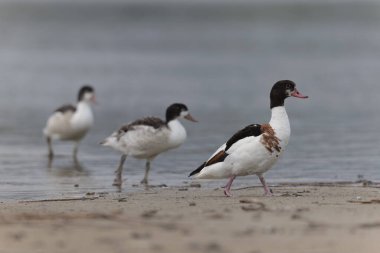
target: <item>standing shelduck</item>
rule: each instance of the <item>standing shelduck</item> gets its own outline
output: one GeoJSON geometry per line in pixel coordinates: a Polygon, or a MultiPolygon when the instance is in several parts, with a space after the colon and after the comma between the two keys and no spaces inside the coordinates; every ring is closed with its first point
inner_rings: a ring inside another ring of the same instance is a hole
{"type": "Polygon", "coordinates": [[[95,94],[94,89],[90,86],[86,85],[79,90],[78,97],[78,102],[76,106],[70,105],[64,105],[55,110],[55,111],[49,118],[43,132],[48,144],[49,158],[52,159],[54,155],[52,144],[52,140],[73,141],[75,142],[73,152],[74,160],[77,160],[78,147],[79,143],[87,133],[93,125],[94,121],[93,113],[91,107],[91,103],[95,103],[95,94]]]}
{"type": "Polygon", "coordinates": [[[104,140],[101,144],[112,148],[119,151],[123,154],[116,172],[116,176],[113,185],[118,186],[122,185],[122,175],[123,165],[128,155],[138,159],[146,159],[146,168],[145,175],[141,183],[144,184],[148,184],[148,176],[151,162],[155,157],[161,153],[178,147],[185,141],[187,136],[186,131],[178,119],[183,118],[195,122],[197,122],[190,114],[186,105],[178,103],[176,103],[169,106],[166,111],[166,122],[156,117],[148,117],[137,120],[129,124],[122,126],[120,129],[104,140]]]}
{"type": "Polygon", "coordinates": [[[229,197],[232,196],[230,191],[232,183],[237,176],[244,176],[254,174],[258,176],[264,188],[265,194],[271,196],[272,194],[264,179],[263,174],[272,167],[282,154],[288,143],[291,131],[288,117],[284,105],[285,99],[291,96],[304,99],[309,97],[303,95],[296,89],[296,85],[293,81],[287,80],[283,80],[275,83],[270,93],[271,121],[266,124],[253,124],[247,126],[235,134],[224,144],[205,162],[197,169],[188,175],[198,179],[207,179],[230,178],[224,190],[224,194],[229,197]]]}

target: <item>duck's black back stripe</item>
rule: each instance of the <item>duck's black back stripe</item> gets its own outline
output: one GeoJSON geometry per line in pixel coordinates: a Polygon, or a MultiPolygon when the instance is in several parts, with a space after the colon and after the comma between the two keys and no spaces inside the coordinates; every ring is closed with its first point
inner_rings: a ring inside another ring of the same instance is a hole
{"type": "Polygon", "coordinates": [[[236,133],[227,141],[225,151],[226,151],[235,143],[244,138],[252,136],[258,136],[262,134],[261,125],[259,124],[251,124],[242,129],[236,133]]]}
{"type": "Polygon", "coordinates": [[[156,129],[157,129],[166,125],[166,123],[162,120],[158,118],[154,117],[147,117],[135,121],[129,124],[125,125],[119,129],[119,132],[126,132],[133,129],[136,126],[141,125],[150,126],[156,129]]]}
{"type": "Polygon", "coordinates": [[[64,113],[70,111],[74,112],[76,111],[76,107],[72,105],[71,105],[67,104],[69,105],[64,105],[55,110],[55,112],[59,112],[64,113]]]}

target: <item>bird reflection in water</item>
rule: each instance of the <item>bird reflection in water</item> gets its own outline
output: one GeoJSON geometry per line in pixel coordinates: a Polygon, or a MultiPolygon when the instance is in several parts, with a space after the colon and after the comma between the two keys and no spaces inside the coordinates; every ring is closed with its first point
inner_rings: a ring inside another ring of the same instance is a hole
{"type": "MultiPolygon", "coordinates": [[[[84,167],[78,159],[74,159],[70,164],[61,164],[55,165],[53,164],[54,160],[54,158],[48,158],[48,163],[47,167],[49,172],[57,176],[62,177],[84,176],[88,176],[90,174],[88,170],[84,167]]],[[[60,156],[56,156],[57,159],[60,156]]]]}

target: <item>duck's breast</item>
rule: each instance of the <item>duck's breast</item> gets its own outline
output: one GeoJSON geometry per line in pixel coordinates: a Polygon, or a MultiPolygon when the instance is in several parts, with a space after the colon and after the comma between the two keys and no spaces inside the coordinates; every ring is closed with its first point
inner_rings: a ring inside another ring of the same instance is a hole
{"type": "Polygon", "coordinates": [[[170,131],[169,135],[168,144],[170,147],[171,148],[175,148],[179,146],[184,143],[187,137],[186,129],[183,126],[179,121],[180,120],[174,120],[170,122],[169,121],[168,126],[170,131]]]}

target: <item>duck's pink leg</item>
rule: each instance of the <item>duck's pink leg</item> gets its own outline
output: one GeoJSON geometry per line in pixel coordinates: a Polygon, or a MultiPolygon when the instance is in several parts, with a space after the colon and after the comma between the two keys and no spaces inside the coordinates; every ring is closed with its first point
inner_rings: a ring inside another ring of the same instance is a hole
{"type": "Polygon", "coordinates": [[[230,197],[232,197],[232,195],[230,191],[231,187],[233,182],[236,177],[237,176],[231,176],[229,179],[229,180],[226,186],[225,187],[224,192],[225,196],[230,197]]]}
{"type": "Polygon", "coordinates": [[[264,178],[262,175],[258,175],[259,178],[264,188],[265,194],[267,196],[273,196],[273,195],[269,187],[268,187],[264,178]]]}

